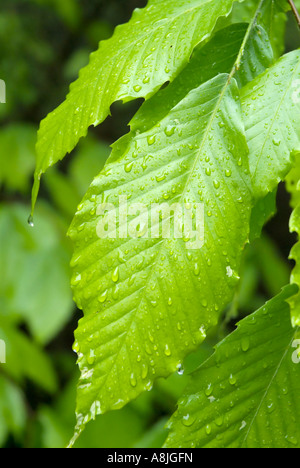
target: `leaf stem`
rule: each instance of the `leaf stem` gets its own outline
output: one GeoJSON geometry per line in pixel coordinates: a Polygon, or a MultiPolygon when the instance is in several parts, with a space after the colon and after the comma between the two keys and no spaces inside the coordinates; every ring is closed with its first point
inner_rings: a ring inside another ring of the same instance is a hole
{"type": "Polygon", "coordinates": [[[295,5],[293,0],[288,0],[291,7],[294,15],[296,19],[299,29],[300,27],[300,15],[295,5]]]}

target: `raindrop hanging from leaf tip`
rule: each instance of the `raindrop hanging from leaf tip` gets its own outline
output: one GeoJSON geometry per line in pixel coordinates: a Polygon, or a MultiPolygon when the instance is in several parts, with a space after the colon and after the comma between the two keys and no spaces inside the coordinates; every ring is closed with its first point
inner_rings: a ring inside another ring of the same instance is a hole
{"type": "Polygon", "coordinates": [[[28,225],[33,228],[34,226],[34,222],[33,217],[34,216],[30,215],[27,222],[28,222],[28,225]]]}

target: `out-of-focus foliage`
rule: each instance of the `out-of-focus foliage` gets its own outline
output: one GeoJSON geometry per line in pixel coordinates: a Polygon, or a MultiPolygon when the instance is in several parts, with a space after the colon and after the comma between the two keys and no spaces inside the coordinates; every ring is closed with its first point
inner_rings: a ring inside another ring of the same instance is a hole
{"type": "MultiPolygon", "coordinates": [[[[115,26],[128,20],[134,7],[143,7],[147,2],[143,0],[89,0],[1,0],[0,13],[0,79],[5,80],[7,88],[7,103],[0,105],[0,338],[6,342],[6,364],[0,364],[0,447],[65,447],[72,436],[75,422],[75,396],[78,374],[75,363],[75,355],[71,350],[74,329],[80,315],[73,303],[69,287],[71,248],[65,233],[78,204],[96,174],[100,172],[109,154],[109,145],[125,132],[136,105],[118,105],[112,109],[114,126],[109,118],[101,127],[94,130],[60,166],[50,170],[45,178],[33,229],[27,223],[32,175],[35,165],[35,142],[39,122],[66,97],[70,82],[76,79],[79,69],[88,63],[90,52],[97,48],[98,42],[111,36],[115,26]]],[[[212,330],[205,345],[184,361],[184,368],[167,380],[159,380],[151,393],[146,393],[122,410],[98,417],[86,430],[76,443],[76,447],[161,447],[167,435],[164,427],[188,381],[188,374],[192,371],[212,353],[212,346],[232,330],[232,324],[260,307],[289,281],[290,266],[282,257],[290,250],[291,240],[281,226],[288,225],[276,216],[264,236],[248,247],[243,259],[242,280],[234,300],[228,310],[223,325],[212,330]]],[[[292,18],[287,27],[287,49],[299,40],[292,18]]],[[[278,203],[287,205],[287,200],[283,192],[279,190],[278,203]]]]}

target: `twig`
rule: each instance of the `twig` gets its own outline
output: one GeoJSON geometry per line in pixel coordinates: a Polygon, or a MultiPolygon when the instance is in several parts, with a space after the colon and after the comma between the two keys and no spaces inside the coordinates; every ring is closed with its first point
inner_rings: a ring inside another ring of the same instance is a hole
{"type": "Polygon", "coordinates": [[[290,4],[295,17],[299,27],[300,29],[300,15],[293,1],[294,0],[288,0],[290,4]]]}

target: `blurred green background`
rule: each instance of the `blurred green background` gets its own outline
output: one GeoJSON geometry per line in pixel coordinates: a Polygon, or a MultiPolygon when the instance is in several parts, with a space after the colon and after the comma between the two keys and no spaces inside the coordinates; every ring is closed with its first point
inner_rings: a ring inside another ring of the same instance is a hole
{"type": "MultiPolygon", "coordinates": [[[[140,102],[123,105],[117,104],[112,107],[112,116],[99,127],[90,131],[89,135],[65,161],[48,172],[44,178],[35,218],[35,228],[30,228],[27,223],[30,207],[30,194],[35,161],[34,149],[39,122],[65,98],[69,85],[77,76],[79,69],[88,63],[89,54],[96,49],[99,41],[110,37],[115,26],[128,20],[134,8],[145,6],[146,0],[1,0],[0,13],[0,78],[7,83],[7,103],[0,106],[0,339],[6,342],[6,364],[0,364],[0,447],[56,448],[65,447],[73,434],[75,419],[76,382],[78,378],[75,355],[72,351],[73,334],[81,314],[74,305],[69,284],[71,248],[66,232],[77,206],[92,180],[102,168],[110,151],[108,146],[127,131],[127,124],[140,102]]],[[[187,359],[183,370],[166,381],[159,381],[151,392],[145,394],[122,410],[99,417],[89,425],[75,447],[160,447],[166,435],[164,426],[188,380],[188,373],[200,364],[212,351],[214,343],[230,331],[238,319],[252,312],[280,290],[289,280],[291,265],[287,260],[294,238],[287,230],[290,212],[288,195],[281,184],[277,199],[279,212],[267,226],[263,238],[246,249],[242,271],[242,280],[233,302],[226,311],[225,320],[212,334],[199,351],[187,359]]],[[[300,46],[300,35],[291,16],[287,25],[286,50],[300,46]]]]}

